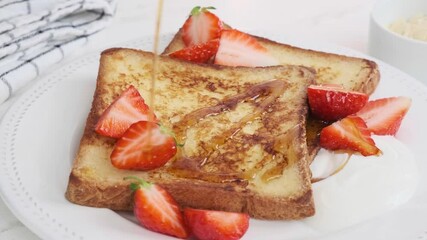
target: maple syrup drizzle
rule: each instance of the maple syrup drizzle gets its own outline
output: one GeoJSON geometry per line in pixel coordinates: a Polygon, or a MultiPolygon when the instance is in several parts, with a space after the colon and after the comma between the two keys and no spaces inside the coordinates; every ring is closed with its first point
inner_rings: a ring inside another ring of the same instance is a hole
{"type": "MultiPolygon", "coordinates": [[[[157,13],[156,17],[155,30],[154,36],[153,53],[154,54],[152,67],[152,71],[150,84],[150,88],[149,105],[153,113],[155,113],[155,89],[156,77],[158,70],[159,59],[158,50],[159,42],[160,28],[163,9],[163,0],[158,0],[157,13]]],[[[151,143],[152,137],[152,131],[148,131],[148,133],[147,137],[150,141],[151,143]]],[[[152,158],[150,150],[147,157],[150,159],[152,158]]]]}
{"type": "Polygon", "coordinates": [[[333,176],[342,170],[346,166],[350,159],[352,155],[351,153],[348,153],[346,160],[332,172],[328,175],[325,177],[312,178],[311,181],[311,183],[316,183],[324,180],[332,176],[333,176]]]}
{"type": "Polygon", "coordinates": [[[299,147],[296,141],[292,141],[300,136],[298,130],[300,126],[296,124],[296,126],[288,130],[284,133],[274,138],[273,149],[276,154],[270,156],[264,157],[264,159],[256,164],[253,168],[246,170],[244,174],[245,179],[254,179],[264,167],[268,164],[269,166],[265,172],[260,176],[262,181],[267,182],[273,180],[282,176],[284,169],[288,166],[290,166],[295,163],[298,158],[298,151],[299,147]]]}
{"type": "MultiPolygon", "coordinates": [[[[253,169],[249,169],[244,173],[205,173],[200,170],[206,163],[209,157],[218,150],[219,146],[224,144],[231,139],[243,128],[244,124],[254,120],[262,115],[275,100],[282,95],[286,88],[286,83],[281,80],[274,80],[252,86],[244,92],[225,99],[219,104],[214,106],[202,108],[188,114],[180,121],[174,125],[174,129],[178,142],[185,142],[186,134],[187,129],[206,117],[216,115],[226,111],[235,109],[239,103],[247,99],[251,99],[256,105],[256,110],[252,113],[244,117],[227,131],[221,135],[215,137],[205,146],[209,152],[207,156],[188,157],[183,153],[174,162],[169,170],[174,174],[183,177],[207,180],[211,182],[226,182],[248,180],[253,178],[258,170],[262,168],[262,165],[269,161],[265,159],[253,169]],[[266,96],[263,101],[257,101],[261,96],[266,96]]],[[[291,146],[287,146],[288,152],[292,152],[288,158],[276,162],[276,165],[267,170],[262,179],[265,181],[269,181],[282,175],[283,170],[296,156],[295,149],[291,146]]],[[[291,138],[295,137],[295,132],[291,128],[285,136],[278,136],[279,142],[287,141],[291,138]],[[283,137],[283,141],[279,141],[283,137]]],[[[285,149],[273,147],[279,154],[285,149]]],[[[292,140],[287,142],[293,142],[292,140]]]]}
{"type": "MultiPolygon", "coordinates": [[[[185,141],[186,130],[201,120],[212,115],[216,115],[228,110],[232,110],[242,101],[249,98],[255,100],[260,97],[264,93],[269,93],[266,99],[258,104],[256,111],[244,117],[236,126],[231,128],[228,134],[222,134],[223,137],[227,138],[232,134],[236,132],[236,127],[240,128],[247,122],[253,120],[264,112],[268,106],[270,106],[274,101],[277,98],[284,92],[286,85],[284,81],[280,80],[273,80],[271,81],[255,85],[251,87],[246,91],[242,93],[224,99],[220,104],[213,106],[202,108],[192,112],[183,117],[184,118],[173,126],[178,142],[182,142],[185,141]]],[[[224,142],[224,140],[217,139],[215,142],[224,142]]]]}
{"type": "Polygon", "coordinates": [[[310,154],[318,148],[319,142],[320,133],[323,128],[330,124],[331,123],[329,123],[325,121],[319,120],[309,115],[306,119],[306,140],[309,153],[310,154]]]}
{"type": "Polygon", "coordinates": [[[158,71],[159,57],[158,53],[160,29],[162,15],[163,9],[163,0],[158,0],[158,2],[156,20],[154,39],[153,54],[154,54],[153,63],[152,67],[153,66],[150,85],[151,85],[150,90],[150,98],[149,104],[153,112],[155,112],[155,90],[156,76],[158,71]]]}

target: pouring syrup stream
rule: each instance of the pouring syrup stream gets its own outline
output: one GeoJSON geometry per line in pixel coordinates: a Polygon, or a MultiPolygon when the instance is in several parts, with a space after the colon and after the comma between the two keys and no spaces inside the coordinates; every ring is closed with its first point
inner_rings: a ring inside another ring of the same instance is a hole
{"type": "MultiPolygon", "coordinates": [[[[154,37],[153,52],[154,56],[153,58],[152,71],[150,84],[150,88],[149,105],[153,113],[155,113],[155,90],[156,76],[158,71],[159,57],[158,52],[160,29],[162,15],[163,7],[163,0],[158,0],[158,2],[156,20],[154,37]]],[[[156,143],[152,142],[152,131],[148,131],[148,138],[153,145],[156,143]]],[[[151,159],[152,155],[148,158],[151,159]]]]}
{"type": "Polygon", "coordinates": [[[153,66],[150,85],[151,85],[150,90],[150,97],[149,104],[153,112],[155,112],[155,90],[156,76],[158,69],[158,64],[159,58],[158,53],[159,39],[159,35],[161,22],[163,7],[163,0],[158,0],[157,12],[155,29],[154,38],[154,42],[153,51],[154,55],[153,62],[153,66]]]}

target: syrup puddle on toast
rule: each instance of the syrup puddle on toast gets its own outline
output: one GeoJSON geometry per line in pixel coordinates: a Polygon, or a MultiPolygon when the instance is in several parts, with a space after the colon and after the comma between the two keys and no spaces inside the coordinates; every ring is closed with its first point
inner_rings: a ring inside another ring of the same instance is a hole
{"type": "Polygon", "coordinates": [[[177,141],[186,145],[178,151],[178,156],[170,165],[169,171],[175,175],[182,177],[191,178],[213,182],[239,182],[251,180],[262,171],[260,176],[263,181],[267,182],[281,176],[285,168],[295,162],[298,157],[298,146],[294,146],[291,139],[297,137],[295,134],[300,134],[297,126],[277,136],[271,134],[264,125],[264,121],[268,121],[273,103],[284,93],[288,87],[287,82],[280,80],[273,80],[248,87],[245,91],[225,98],[217,105],[207,107],[196,110],[186,115],[178,122],[174,124],[173,128],[177,141]],[[241,166],[235,167],[236,161],[243,164],[250,156],[244,155],[257,146],[257,152],[264,153],[262,158],[258,160],[252,157],[250,166],[241,166]],[[258,127],[258,123],[264,126],[262,131],[255,135],[245,133],[245,128],[258,127]],[[193,136],[189,131],[195,129],[200,129],[193,136]],[[216,128],[212,132],[211,127],[214,123],[216,128]],[[238,112],[243,114],[232,115],[238,112]]]}

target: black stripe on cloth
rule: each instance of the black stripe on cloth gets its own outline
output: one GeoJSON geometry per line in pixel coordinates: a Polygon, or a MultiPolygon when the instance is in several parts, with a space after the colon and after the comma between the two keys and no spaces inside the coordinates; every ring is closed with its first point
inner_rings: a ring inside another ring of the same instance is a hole
{"type": "Polygon", "coordinates": [[[40,73],[39,67],[36,65],[38,64],[36,64],[32,61],[26,61],[26,62],[34,67],[36,71],[36,75],[37,77],[40,73]]]}
{"type": "Polygon", "coordinates": [[[5,55],[1,57],[0,56],[0,61],[4,59],[5,59],[11,55],[18,53],[16,51],[10,54],[6,55],[5,55]]]}
{"type": "Polygon", "coordinates": [[[5,79],[2,77],[0,77],[1,81],[7,86],[8,90],[8,95],[7,100],[12,94],[12,88],[9,82],[5,79]]]}
{"type": "Polygon", "coordinates": [[[36,32],[29,33],[29,34],[24,36],[3,46],[3,47],[7,47],[8,46],[24,40],[28,39],[37,35],[51,30],[55,30],[63,28],[71,27],[72,28],[76,28],[84,26],[99,20],[103,18],[105,16],[105,12],[104,11],[100,13],[97,13],[100,15],[96,18],[91,20],[77,25],[69,24],[55,27],[47,28],[40,30],[36,32]]]}
{"type": "MultiPolygon", "coordinates": [[[[15,38],[14,34],[10,32],[6,32],[5,35],[9,36],[12,40],[13,39],[15,38]]],[[[4,45],[2,46],[4,47],[10,45],[8,44],[4,45]]]]}
{"type": "Polygon", "coordinates": [[[82,0],[81,2],[80,0],[80,5],[78,9],[75,10],[77,11],[81,11],[79,10],[83,9],[84,5],[86,1],[87,0],[82,0]]]}
{"type": "Polygon", "coordinates": [[[94,14],[98,14],[104,11],[105,10],[98,11],[100,10],[96,10],[92,9],[91,10],[87,10],[87,12],[94,13],[94,14]]]}
{"type": "Polygon", "coordinates": [[[62,49],[61,45],[55,45],[56,48],[60,50],[62,58],[66,57],[65,56],[64,50],[62,49]]]}
{"type": "Polygon", "coordinates": [[[51,15],[52,15],[52,11],[50,10],[42,13],[45,13],[45,15],[38,16],[40,17],[36,19],[33,19],[33,21],[29,22],[26,23],[26,25],[39,21],[43,21],[44,20],[51,15]]]}
{"type": "MultiPolygon", "coordinates": [[[[63,4],[65,5],[55,10],[59,11],[69,8],[75,6],[76,3],[70,3],[72,4],[67,5],[63,4]]],[[[76,4],[80,4],[80,7],[77,9],[81,9],[82,7],[81,3],[82,4],[83,1],[81,1],[78,3],[76,4]]]]}
{"type": "Polygon", "coordinates": [[[30,0],[27,0],[27,12],[30,14],[32,12],[31,7],[30,0]]]}
{"type": "Polygon", "coordinates": [[[0,34],[2,34],[12,30],[16,29],[16,25],[6,20],[3,20],[5,21],[1,21],[3,22],[10,25],[11,28],[7,29],[5,29],[2,31],[0,31],[0,34]]]}
{"type": "Polygon", "coordinates": [[[12,26],[12,29],[6,31],[9,31],[15,29],[16,29],[16,24],[7,20],[2,21],[12,26]]]}
{"type": "MultiPolygon", "coordinates": [[[[0,61],[6,58],[12,54],[8,54],[9,55],[5,55],[1,57],[0,56],[0,61]]],[[[11,53],[13,54],[15,53],[11,53]]]]}
{"type": "Polygon", "coordinates": [[[18,42],[16,43],[17,47],[17,50],[15,51],[19,51],[21,49],[21,45],[20,42],[18,42]]]}
{"type": "Polygon", "coordinates": [[[22,3],[28,1],[26,0],[22,0],[20,1],[10,2],[0,6],[0,8],[8,6],[17,4],[22,3]]]}
{"type": "Polygon", "coordinates": [[[67,27],[77,28],[80,27],[87,25],[93,22],[95,22],[101,19],[106,15],[104,11],[96,13],[99,15],[97,17],[86,22],[81,23],[76,25],[71,24],[59,26],[57,27],[47,28],[42,30],[49,30],[62,28],[67,27]]]}

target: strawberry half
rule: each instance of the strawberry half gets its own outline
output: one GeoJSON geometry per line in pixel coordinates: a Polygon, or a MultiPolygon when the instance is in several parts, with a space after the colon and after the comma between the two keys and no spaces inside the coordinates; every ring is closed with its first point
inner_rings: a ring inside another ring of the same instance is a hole
{"type": "Polygon", "coordinates": [[[202,44],[206,43],[211,40],[219,38],[223,27],[223,23],[217,16],[207,10],[216,9],[212,7],[205,7],[195,6],[192,10],[188,18],[185,22],[182,28],[182,38],[186,46],[190,46],[202,44]]]}
{"type": "Polygon", "coordinates": [[[138,91],[134,86],[130,85],[102,114],[99,119],[95,126],[95,131],[99,134],[110,137],[117,138],[121,137],[131,124],[141,120],[152,121],[157,121],[154,114],[145,103],[143,99],[138,91]]]}
{"type": "Polygon", "coordinates": [[[211,40],[206,43],[192,46],[170,53],[169,56],[171,57],[185,60],[198,63],[205,63],[213,57],[216,53],[218,49],[219,45],[219,39],[213,39],[215,40],[211,40]]]}
{"type": "Polygon", "coordinates": [[[411,105],[411,99],[407,97],[392,97],[388,98],[384,98],[368,102],[365,107],[355,114],[360,117],[365,121],[368,128],[373,134],[380,135],[395,135],[400,127],[402,121],[404,117],[408,111],[411,105]]]}
{"type": "Polygon", "coordinates": [[[327,84],[329,85],[310,85],[307,91],[309,104],[312,114],[317,118],[321,120],[330,121],[334,121],[345,117],[358,111],[363,108],[367,102],[369,98],[367,94],[351,91],[347,91],[340,85],[327,84]]]}
{"type": "Polygon", "coordinates": [[[268,50],[264,47],[253,37],[237,30],[223,30],[221,34],[219,48],[215,58],[215,64],[221,65],[232,66],[247,66],[249,67],[279,65],[279,62],[269,54],[268,50]]]}
{"type": "Polygon", "coordinates": [[[375,155],[379,154],[380,150],[376,147],[374,142],[370,135],[370,133],[367,129],[366,125],[362,118],[355,116],[349,116],[328,126],[322,129],[320,136],[320,146],[327,149],[334,150],[351,150],[359,152],[364,156],[375,155]]]}
{"type": "Polygon", "coordinates": [[[183,218],[183,217],[178,205],[171,195],[164,189],[158,185],[150,183],[134,177],[128,177],[127,179],[134,179],[137,181],[129,185],[134,192],[134,214],[139,223],[146,228],[153,231],[181,238],[188,238],[188,233],[183,218]]]}
{"type": "Polygon", "coordinates": [[[249,226],[249,214],[218,211],[208,210],[203,210],[188,208],[184,209],[184,217],[186,221],[187,225],[190,229],[191,233],[198,239],[203,240],[229,240],[240,239],[246,232],[249,226]]]}
{"type": "Polygon", "coordinates": [[[163,130],[156,123],[144,121],[140,121],[131,125],[127,131],[123,135],[116,143],[110,157],[113,165],[119,169],[138,170],[149,170],[163,166],[176,154],[176,143],[174,138],[163,130]]]}

